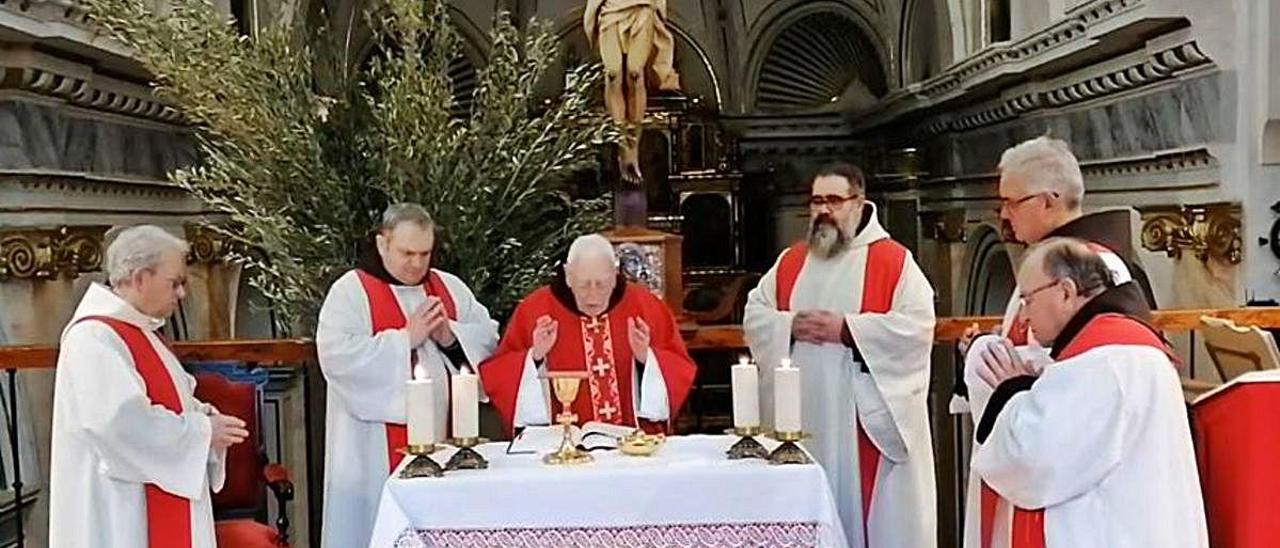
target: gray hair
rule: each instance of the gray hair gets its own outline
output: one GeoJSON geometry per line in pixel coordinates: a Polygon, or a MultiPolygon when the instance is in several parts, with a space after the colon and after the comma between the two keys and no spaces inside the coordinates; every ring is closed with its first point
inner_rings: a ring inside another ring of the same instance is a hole
{"type": "Polygon", "coordinates": [[[106,267],[109,281],[112,286],[118,286],[130,278],[138,271],[156,267],[167,253],[176,252],[186,254],[189,248],[188,243],[184,240],[155,225],[139,225],[124,229],[118,233],[108,247],[106,253],[106,267]]]}
{"type": "Polygon", "coordinates": [[[379,229],[383,232],[392,231],[401,224],[408,222],[413,223],[427,231],[434,231],[435,227],[434,221],[428,212],[419,204],[406,202],[390,204],[383,212],[379,229]]]}
{"type": "Polygon", "coordinates": [[[1054,192],[1066,199],[1067,205],[1073,209],[1080,207],[1084,194],[1083,176],[1077,159],[1066,142],[1046,135],[1025,141],[1003,152],[998,168],[1003,173],[1015,173],[1023,177],[1029,193],[1054,192]]]}
{"type": "Polygon", "coordinates": [[[584,258],[592,256],[604,258],[616,267],[619,263],[612,243],[606,238],[599,234],[588,234],[577,238],[571,243],[565,265],[573,264],[584,258]]]}
{"type": "Polygon", "coordinates": [[[1115,285],[1113,274],[1102,257],[1080,239],[1058,237],[1046,240],[1034,246],[1027,258],[1039,261],[1040,269],[1052,280],[1069,280],[1073,282],[1079,294],[1087,297],[1095,295],[1115,285]]]}

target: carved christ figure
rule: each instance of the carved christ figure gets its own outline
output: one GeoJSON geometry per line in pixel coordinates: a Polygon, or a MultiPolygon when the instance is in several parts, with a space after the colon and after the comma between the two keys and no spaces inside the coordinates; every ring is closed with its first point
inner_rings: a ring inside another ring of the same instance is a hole
{"type": "Polygon", "coordinates": [[[605,103],[610,115],[613,119],[629,127],[619,153],[619,166],[624,181],[637,185],[642,179],[638,162],[639,126],[643,121],[647,102],[646,74],[651,68],[661,91],[679,90],[679,77],[674,68],[674,39],[666,24],[668,13],[666,0],[587,0],[583,18],[584,29],[590,45],[599,49],[606,76],[605,103]]]}

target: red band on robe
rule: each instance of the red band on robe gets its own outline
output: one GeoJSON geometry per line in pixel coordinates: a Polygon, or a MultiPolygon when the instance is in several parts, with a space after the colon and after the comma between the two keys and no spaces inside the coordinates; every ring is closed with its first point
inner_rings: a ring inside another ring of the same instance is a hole
{"type": "MultiPolygon", "coordinates": [[[[1077,356],[1095,348],[1112,345],[1131,345],[1148,346],[1158,349],[1168,357],[1175,366],[1180,363],[1179,359],[1151,327],[1140,321],[1121,314],[1109,313],[1099,315],[1090,320],[1061,352],[1057,360],[1065,360],[1077,356]]],[[[1014,507],[1010,547],[1015,548],[1045,548],[1043,509],[1031,510],[1014,507]]],[[[994,514],[1001,497],[984,482],[982,486],[981,506],[981,534],[982,548],[990,548],[994,530],[994,514]]],[[[1105,247],[1098,246],[1103,251],[1108,251],[1105,247]]]]}
{"type": "MultiPolygon", "coordinates": [[[[146,393],[152,404],[162,406],[167,410],[179,415],[183,412],[181,400],[173,381],[161,357],[141,328],[114,318],[103,316],[89,316],[78,321],[99,321],[111,327],[128,348],[135,366],[144,383],[146,393]]],[[[145,487],[146,517],[149,548],[190,548],[192,544],[192,530],[190,500],[168,492],[149,482],[145,487]]]]}
{"type": "Polygon", "coordinates": [[[593,420],[616,424],[626,424],[622,408],[622,402],[617,374],[617,367],[609,317],[607,313],[595,318],[581,317],[580,326],[585,361],[588,373],[588,384],[593,420]]]}
{"type": "MultiPolygon", "coordinates": [[[[407,324],[407,319],[390,285],[363,271],[356,270],[369,302],[372,331],[374,335],[387,330],[403,329],[407,324]]],[[[406,425],[387,423],[385,427],[390,471],[394,470],[399,464],[404,455],[399,451],[407,446],[408,442],[406,425]]],[[[441,302],[449,319],[456,321],[457,313],[454,301],[442,279],[436,271],[430,270],[423,288],[426,295],[437,297],[441,302]]],[[[411,350],[409,366],[411,370],[417,362],[416,352],[411,350]]]]}
{"type": "MultiPolygon", "coordinates": [[[[894,295],[904,269],[907,253],[906,248],[889,238],[884,238],[871,243],[868,247],[866,265],[862,278],[863,288],[860,312],[882,314],[891,310],[894,295]]],[[[866,539],[869,516],[875,491],[875,486],[882,454],[858,423],[857,434],[859,462],[859,475],[862,499],[863,534],[866,539]]],[[[794,288],[808,256],[807,243],[799,242],[790,247],[780,260],[776,275],[776,298],[778,310],[787,311],[791,309],[791,300],[794,288]]]]}

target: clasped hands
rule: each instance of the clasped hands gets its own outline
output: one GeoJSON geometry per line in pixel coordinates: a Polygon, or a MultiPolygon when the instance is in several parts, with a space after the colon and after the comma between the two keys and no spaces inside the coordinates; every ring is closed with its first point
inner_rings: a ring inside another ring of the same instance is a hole
{"type": "Polygon", "coordinates": [[[415,348],[425,343],[428,338],[442,347],[448,347],[455,342],[456,338],[449,324],[449,319],[443,303],[438,297],[428,296],[426,302],[415,310],[407,320],[406,328],[410,337],[411,347],[415,348]]]}
{"type": "Polygon", "coordinates": [[[845,327],[845,319],[844,315],[834,312],[822,310],[807,310],[796,312],[793,317],[791,331],[793,339],[797,342],[804,342],[814,344],[843,344],[842,334],[845,327]]]}
{"type": "Polygon", "coordinates": [[[1039,376],[1030,361],[1026,360],[1016,349],[1010,339],[1001,337],[997,340],[982,347],[979,361],[976,368],[976,374],[986,383],[993,388],[998,386],[1005,381],[1019,376],[1039,376]]]}

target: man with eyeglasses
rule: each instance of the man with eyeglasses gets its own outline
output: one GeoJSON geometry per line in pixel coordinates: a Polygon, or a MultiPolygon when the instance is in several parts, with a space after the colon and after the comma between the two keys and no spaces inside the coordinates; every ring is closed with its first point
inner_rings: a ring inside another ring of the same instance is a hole
{"type": "MultiPolygon", "coordinates": [[[[1154,303],[1147,277],[1138,265],[1129,227],[1129,212],[1121,209],[1083,215],[1084,182],[1078,161],[1064,141],[1042,136],[1021,143],[1005,151],[999,165],[999,215],[1013,241],[1030,244],[1054,237],[1072,237],[1088,242],[1108,267],[1116,284],[1115,295],[1128,301],[1138,317],[1147,318],[1154,303]]],[[[995,388],[992,371],[1001,366],[1001,360],[1011,348],[1037,370],[1050,361],[1048,349],[1038,344],[1022,307],[1022,297],[1030,292],[1019,286],[1014,288],[998,333],[979,336],[975,327],[970,329],[960,343],[965,366],[952,405],[953,412],[972,412],[975,418],[979,416],[995,388]]],[[[992,529],[1005,530],[1012,508],[982,486],[977,477],[970,475],[966,508],[965,546],[969,547],[992,548],[978,541],[992,529]]]]}
{"type": "Polygon", "coordinates": [[[1033,247],[1020,268],[1021,308],[1038,343],[1050,348],[1051,364],[1037,369],[1006,344],[994,347],[1001,357],[983,379],[997,387],[984,408],[976,413],[978,443],[973,455],[972,470],[994,494],[1011,504],[1008,519],[979,539],[983,547],[1208,547],[1208,540],[1198,472],[1174,354],[1158,333],[1138,316],[1146,310],[1114,284],[1111,267],[1093,245],[1075,239],[1053,238],[1033,247]]]}
{"type": "Polygon", "coordinates": [[[89,286],[62,336],[54,393],[52,433],[49,547],[56,548],[146,547],[151,548],[216,548],[211,492],[223,489],[227,449],[246,440],[246,423],[194,398],[196,382],[172,353],[159,330],[185,297],[188,243],[153,224],[122,229],[107,248],[105,262],[110,287],[95,283],[89,286]]]}
{"type": "Polygon", "coordinates": [[[743,332],[753,354],[767,370],[760,378],[765,408],[772,406],[772,375],[767,371],[789,356],[801,371],[803,427],[814,436],[804,443],[824,469],[834,492],[843,527],[851,547],[936,547],[936,494],[933,451],[926,404],[934,323],[934,291],[907,249],[891,239],[877,219],[875,205],[865,199],[865,181],[859,169],[846,163],[821,169],[812,179],[809,238],[786,249],[748,297],[743,332]]]}

